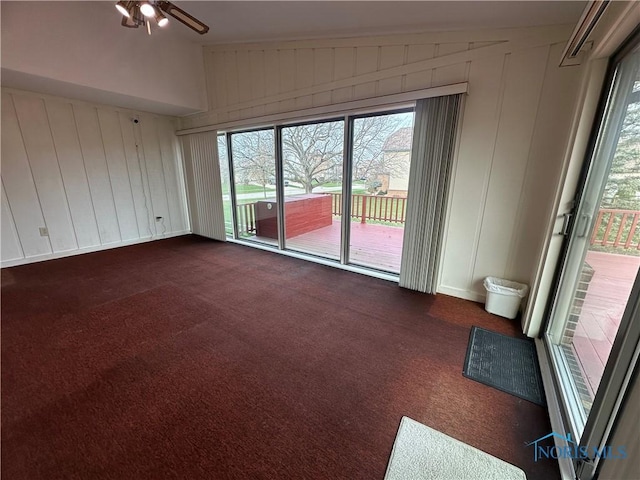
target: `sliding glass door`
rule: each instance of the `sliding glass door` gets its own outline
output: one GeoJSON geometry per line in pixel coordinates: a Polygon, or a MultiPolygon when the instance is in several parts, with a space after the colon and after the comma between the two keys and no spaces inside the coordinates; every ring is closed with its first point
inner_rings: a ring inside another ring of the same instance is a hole
{"type": "MultiPolygon", "coordinates": [[[[638,283],[640,263],[640,52],[637,48],[625,56],[616,66],[612,80],[600,129],[571,224],[568,247],[550,320],[545,335],[545,343],[551,358],[568,431],[584,445],[600,447],[606,440],[606,427],[597,427],[596,417],[611,416],[621,386],[612,387],[613,374],[633,367],[622,358],[633,358],[637,349],[637,332],[639,319],[629,313],[637,301],[637,286],[634,294],[634,283],[638,283]]],[[[599,458],[573,458],[583,478],[590,478],[599,458]]]]}
{"type": "Polygon", "coordinates": [[[221,167],[221,174],[231,179],[228,184],[223,184],[223,199],[228,235],[241,240],[248,240],[281,249],[311,255],[332,261],[393,274],[399,274],[406,213],[413,129],[414,107],[406,107],[401,110],[303,123],[280,125],[269,128],[227,133],[218,137],[219,160],[229,168],[221,167]]]}
{"type": "Polygon", "coordinates": [[[351,221],[349,231],[349,262],[354,264],[396,273],[400,273],[405,218],[408,192],[409,172],[413,132],[414,111],[406,111],[381,115],[371,115],[354,118],[352,133],[351,184],[350,197],[351,221]]]}
{"type": "Polygon", "coordinates": [[[275,140],[273,128],[229,134],[232,163],[233,179],[232,189],[236,211],[236,225],[238,238],[246,239],[257,242],[273,245],[278,245],[278,226],[276,186],[275,140]]]}
{"type": "Polygon", "coordinates": [[[341,214],[340,210],[343,182],[344,120],[339,120],[282,127],[281,132],[284,193],[284,218],[285,248],[340,261],[341,249],[341,214]]]}

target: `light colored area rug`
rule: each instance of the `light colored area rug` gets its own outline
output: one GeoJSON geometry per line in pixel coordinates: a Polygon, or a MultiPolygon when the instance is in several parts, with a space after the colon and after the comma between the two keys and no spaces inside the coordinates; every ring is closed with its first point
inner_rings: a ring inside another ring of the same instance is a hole
{"type": "Polygon", "coordinates": [[[397,434],[385,476],[385,480],[466,480],[527,480],[524,471],[510,464],[426,426],[407,417],[403,417],[397,434]]]}

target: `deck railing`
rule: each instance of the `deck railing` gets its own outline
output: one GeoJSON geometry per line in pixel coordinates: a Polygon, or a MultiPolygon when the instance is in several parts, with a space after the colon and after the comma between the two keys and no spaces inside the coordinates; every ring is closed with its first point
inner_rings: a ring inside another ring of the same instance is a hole
{"type": "MultiPolygon", "coordinates": [[[[406,217],[406,197],[397,197],[375,196],[359,194],[351,195],[351,218],[359,219],[361,224],[367,223],[367,221],[374,221],[404,224],[406,217]]],[[[331,193],[332,199],[332,211],[333,215],[338,216],[342,215],[342,193],[331,193]]]]}
{"type": "Polygon", "coordinates": [[[622,249],[636,249],[640,250],[640,230],[637,225],[640,221],[640,211],[613,209],[607,209],[605,208],[600,210],[596,219],[591,239],[591,245],[619,248],[622,249]]]}
{"type": "MultiPolygon", "coordinates": [[[[596,220],[591,238],[591,245],[610,247],[627,250],[632,249],[640,249],[640,211],[613,209],[600,209],[596,220]]],[[[377,222],[404,224],[406,220],[406,197],[388,197],[357,194],[351,196],[351,219],[358,219],[360,223],[377,222]]],[[[238,205],[237,212],[239,235],[254,235],[256,231],[255,202],[238,205]]],[[[342,193],[328,193],[332,198],[332,215],[341,217],[343,208],[342,193]]]]}
{"type": "MultiPolygon", "coordinates": [[[[406,197],[392,197],[374,196],[358,194],[351,196],[351,219],[360,219],[360,223],[375,222],[382,222],[400,224],[404,224],[406,219],[406,197]]],[[[238,225],[239,235],[252,235],[256,233],[255,216],[255,202],[238,205],[237,210],[238,225]]],[[[343,208],[342,199],[342,193],[328,193],[332,198],[332,215],[341,217],[343,208]]]]}
{"type": "Polygon", "coordinates": [[[237,211],[238,233],[240,236],[247,235],[255,235],[256,230],[255,215],[255,208],[256,202],[250,203],[242,204],[237,206],[237,211]]]}

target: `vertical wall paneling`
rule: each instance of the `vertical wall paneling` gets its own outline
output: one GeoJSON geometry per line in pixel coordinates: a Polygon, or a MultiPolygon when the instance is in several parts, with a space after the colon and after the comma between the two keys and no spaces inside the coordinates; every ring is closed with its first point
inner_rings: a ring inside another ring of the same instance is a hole
{"type": "Polygon", "coordinates": [[[4,185],[0,185],[1,191],[1,208],[0,217],[1,223],[0,228],[1,240],[2,260],[13,260],[23,258],[24,254],[21,246],[19,237],[14,220],[4,188],[4,185]]]}
{"type": "Polygon", "coordinates": [[[77,249],[77,244],[56,153],[43,100],[34,97],[14,96],[14,105],[34,181],[47,227],[52,250],[58,252],[77,249]]]}
{"type": "Polygon", "coordinates": [[[25,257],[30,257],[52,253],[49,238],[40,235],[39,228],[47,227],[41,208],[40,202],[23,142],[22,136],[14,108],[12,95],[2,93],[2,175],[3,183],[8,200],[9,199],[17,231],[22,241],[22,246],[25,257]]]}
{"type": "MultiPolygon", "coordinates": [[[[334,55],[333,80],[339,80],[351,77],[354,75],[355,63],[355,49],[351,47],[334,48],[334,55]]],[[[336,103],[349,101],[353,99],[353,87],[343,87],[332,91],[332,102],[336,103]]]]}
{"type": "Polygon", "coordinates": [[[187,229],[187,223],[184,202],[180,200],[184,197],[184,192],[179,179],[183,178],[181,164],[182,163],[173,161],[175,157],[176,147],[175,143],[174,126],[167,120],[157,120],[157,125],[160,150],[163,167],[169,210],[173,231],[183,231],[187,229]]]}
{"type": "Polygon", "coordinates": [[[239,102],[247,101],[252,99],[252,74],[249,53],[247,50],[238,50],[236,53],[236,59],[237,77],[239,97],[238,98],[239,102]]]}
{"type": "Polygon", "coordinates": [[[205,48],[206,75],[215,79],[207,83],[217,90],[208,94],[220,100],[212,111],[181,118],[181,128],[220,127],[237,120],[250,127],[254,118],[267,114],[285,114],[293,119],[305,115],[305,109],[468,81],[469,90],[464,105],[443,250],[438,291],[474,300],[483,300],[482,278],[487,275],[497,275],[528,283],[535,274],[535,260],[542,245],[552,190],[560,179],[560,152],[564,152],[574,104],[582,67],[558,68],[555,58],[572,32],[568,26],[543,26],[528,28],[424,33],[211,46],[205,48]],[[237,71],[251,71],[252,78],[250,83],[239,82],[237,71]]]}
{"type": "Polygon", "coordinates": [[[508,254],[513,234],[512,227],[517,220],[517,212],[532,138],[547,61],[549,46],[514,53],[510,55],[507,76],[498,132],[493,157],[488,193],[484,207],[483,221],[474,273],[473,283],[479,285],[484,277],[491,275],[500,277],[505,275],[508,254]],[[506,197],[512,201],[505,201],[506,197]]]}
{"type": "MultiPolygon", "coordinates": [[[[404,78],[404,91],[409,91],[418,89],[431,87],[432,75],[431,69],[430,69],[406,74],[404,78]]],[[[432,44],[418,44],[416,45],[409,45],[407,48],[407,63],[409,64],[434,58],[436,45],[432,44]]]]}
{"type": "Polygon", "coordinates": [[[121,132],[129,175],[129,180],[131,187],[136,219],[138,223],[138,231],[141,238],[150,238],[155,235],[155,223],[151,201],[151,197],[148,184],[142,148],[138,130],[133,122],[132,117],[119,112],[118,115],[121,132]]]}
{"type": "MultiPolygon", "coordinates": [[[[466,81],[467,65],[466,63],[459,63],[454,65],[445,67],[438,68],[433,70],[432,83],[431,81],[432,86],[437,86],[466,81]]],[[[438,45],[437,52],[437,56],[444,56],[464,51],[469,48],[469,43],[447,43],[438,45]]]]}
{"type": "Polygon", "coordinates": [[[456,171],[454,173],[453,198],[450,208],[448,229],[444,243],[442,284],[453,294],[458,286],[470,284],[477,251],[477,244],[483,220],[483,207],[491,171],[491,164],[500,115],[505,60],[505,56],[489,58],[473,62],[469,75],[470,90],[465,103],[456,171]]]}
{"type": "Polygon", "coordinates": [[[142,143],[146,171],[157,234],[163,235],[172,230],[172,219],[169,211],[164,169],[163,167],[157,130],[152,116],[140,116],[138,125],[134,125],[134,129],[139,130],[142,143]]]}
{"type": "Polygon", "coordinates": [[[263,52],[264,53],[265,79],[265,96],[269,97],[278,94],[280,89],[279,80],[279,51],[271,49],[263,52]]]}
{"type": "Polygon", "coordinates": [[[95,105],[11,89],[2,89],[2,267],[134,243],[155,238],[184,234],[189,230],[187,217],[181,154],[178,148],[172,118],[95,105]],[[141,119],[137,126],[133,121],[134,117],[141,119]],[[155,215],[163,217],[156,223],[155,215]]]}
{"type": "MultiPolygon", "coordinates": [[[[378,71],[378,59],[379,47],[358,47],[356,50],[356,64],[355,71],[356,75],[360,75],[378,71]]],[[[368,82],[354,86],[354,99],[368,98],[376,95],[376,86],[377,82],[368,82]]]]}
{"type": "MultiPolygon", "coordinates": [[[[278,51],[279,79],[279,92],[284,93],[296,90],[295,80],[296,82],[295,50],[291,49],[283,49],[278,51]]],[[[287,100],[279,102],[279,111],[290,111],[295,109],[295,97],[287,100]]]]}
{"type": "Polygon", "coordinates": [[[46,104],[48,119],[58,159],[59,165],[77,240],[78,248],[86,248],[100,245],[100,237],[94,207],[79,141],[73,112],[71,104],[65,102],[47,99],[46,104]]]}
{"type": "MultiPolygon", "coordinates": [[[[315,85],[321,85],[333,81],[333,49],[329,48],[319,48],[314,50],[314,65],[313,80],[315,85]]],[[[331,103],[331,92],[322,92],[320,93],[313,94],[312,101],[313,106],[327,105],[331,103]]]]}
{"type": "Polygon", "coordinates": [[[562,162],[558,161],[563,157],[569,133],[562,125],[570,124],[573,112],[571,109],[558,109],[557,106],[568,100],[575,102],[578,89],[574,86],[579,83],[580,70],[573,68],[558,69],[554,67],[563,50],[564,44],[556,44],[551,47],[547,61],[548,62],[529,154],[515,227],[513,241],[506,268],[506,275],[510,278],[527,278],[528,272],[533,271],[537,260],[541,253],[540,248],[544,240],[545,230],[539,227],[549,217],[553,205],[554,185],[549,182],[548,178],[555,178],[561,175],[562,162]]]}
{"type": "Polygon", "coordinates": [[[117,213],[122,241],[130,240],[141,237],[140,235],[129,174],[118,112],[104,109],[98,109],[98,115],[112,190],[114,197],[114,202],[117,213]]]}
{"type": "MultiPolygon", "coordinates": [[[[405,45],[392,45],[390,46],[384,46],[380,47],[380,57],[379,64],[380,70],[401,66],[404,62],[405,45]]],[[[393,94],[402,91],[402,77],[400,76],[379,80],[377,88],[378,95],[384,95],[393,94]]]]}
{"type": "MultiPolygon", "coordinates": [[[[208,97],[213,100],[214,98],[219,109],[227,105],[227,96],[226,77],[221,74],[213,76],[209,76],[207,77],[213,79],[213,83],[209,83],[210,87],[215,89],[208,91],[208,97]]],[[[210,58],[214,69],[219,72],[224,72],[225,64],[225,52],[210,52],[210,58]]]]}
{"type": "Polygon", "coordinates": [[[196,191],[191,146],[191,136],[183,136],[180,140],[184,162],[184,166],[185,182],[187,191],[187,195],[189,207],[189,221],[193,233],[199,234],[200,228],[198,214],[198,200],[196,195],[196,191]]]}
{"type": "MultiPolygon", "coordinates": [[[[313,86],[314,82],[315,58],[314,60],[315,54],[314,49],[307,48],[305,49],[295,49],[295,83],[296,89],[301,89],[313,86]]],[[[312,95],[306,95],[305,96],[297,97],[295,105],[296,109],[310,108],[312,105],[312,95]]]]}
{"type": "Polygon", "coordinates": [[[120,230],[109,173],[104,151],[96,107],[85,105],[74,105],[74,114],[83,157],[92,197],[94,201],[94,208],[100,236],[101,244],[117,243],[121,241],[120,230]]]}
{"type": "Polygon", "coordinates": [[[252,92],[251,99],[259,99],[265,97],[265,75],[264,52],[260,50],[261,51],[253,51],[249,52],[249,56],[251,75],[251,90],[252,92]]]}
{"type": "Polygon", "coordinates": [[[224,69],[219,72],[225,76],[225,81],[228,105],[232,105],[239,102],[238,91],[238,73],[236,59],[236,51],[228,51],[224,53],[224,69]]]}

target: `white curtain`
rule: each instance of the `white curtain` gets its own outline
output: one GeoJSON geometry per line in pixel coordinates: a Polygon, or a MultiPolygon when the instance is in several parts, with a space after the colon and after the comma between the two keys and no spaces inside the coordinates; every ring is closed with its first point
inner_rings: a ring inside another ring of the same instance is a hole
{"type": "Polygon", "coordinates": [[[399,286],[427,293],[436,293],[437,271],[445,219],[445,211],[456,139],[456,129],[461,106],[462,95],[450,95],[419,100],[416,105],[408,194],[407,215],[404,237],[399,286]]]}
{"type": "Polygon", "coordinates": [[[182,141],[185,165],[185,171],[188,190],[190,215],[193,233],[218,240],[226,241],[224,214],[220,170],[218,160],[216,131],[185,135],[182,141]]]}

